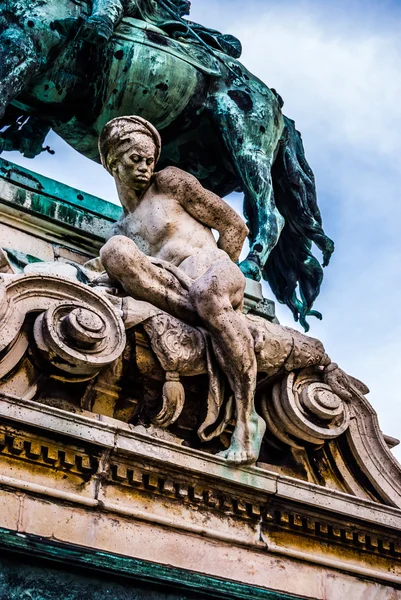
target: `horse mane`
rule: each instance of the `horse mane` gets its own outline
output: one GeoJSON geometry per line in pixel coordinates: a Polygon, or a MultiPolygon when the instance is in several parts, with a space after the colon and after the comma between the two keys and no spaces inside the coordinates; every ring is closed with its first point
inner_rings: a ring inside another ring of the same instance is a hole
{"type": "Polygon", "coordinates": [[[289,306],[296,320],[308,331],[307,316],[314,316],[321,319],[322,315],[312,309],[313,304],[319,294],[323,277],[323,267],[328,265],[334,249],[334,242],[324,233],[321,214],[318,207],[315,180],[313,173],[306,159],[301,134],[296,130],[294,121],[284,116],[285,125],[278,154],[272,169],[273,186],[277,208],[286,221],[278,243],[271,253],[265,265],[263,273],[278,301],[289,306]],[[312,252],[313,242],[323,254],[323,262],[322,267],[312,252]]]}

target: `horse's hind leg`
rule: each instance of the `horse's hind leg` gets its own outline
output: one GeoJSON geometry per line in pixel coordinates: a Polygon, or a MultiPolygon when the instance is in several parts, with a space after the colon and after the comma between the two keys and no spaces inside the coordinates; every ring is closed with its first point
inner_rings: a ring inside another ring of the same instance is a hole
{"type": "Polygon", "coordinates": [[[39,72],[40,63],[36,51],[32,42],[22,29],[17,26],[9,26],[0,34],[0,120],[3,118],[6,108],[17,95],[22,92],[33,76],[39,72]]]}
{"type": "Polygon", "coordinates": [[[285,221],[275,206],[271,174],[271,170],[276,149],[282,133],[283,124],[280,107],[273,93],[270,100],[262,97],[257,106],[255,100],[243,92],[225,92],[213,95],[210,103],[211,117],[218,126],[224,142],[237,173],[244,193],[244,211],[250,231],[250,251],[247,258],[241,265],[241,269],[247,277],[260,280],[263,267],[271,251],[277,243],[285,221]]]}

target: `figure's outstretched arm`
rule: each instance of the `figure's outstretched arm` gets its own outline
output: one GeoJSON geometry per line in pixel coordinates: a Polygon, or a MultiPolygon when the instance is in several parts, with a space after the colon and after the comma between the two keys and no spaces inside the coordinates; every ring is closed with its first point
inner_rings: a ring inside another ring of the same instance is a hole
{"type": "Polygon", "coordinates": [[[205,225],[219,232],[218,247],[226,252],[234,262],[238,260],[245,240],[249,232],[245,223],[239,215],[223,200],[219,196],[204,188],[196,178],[188,173],[173,167],[164,170],[165,176],[171,186],[176,187],[175,192],[182,206],[196,219],[205,225]]]}

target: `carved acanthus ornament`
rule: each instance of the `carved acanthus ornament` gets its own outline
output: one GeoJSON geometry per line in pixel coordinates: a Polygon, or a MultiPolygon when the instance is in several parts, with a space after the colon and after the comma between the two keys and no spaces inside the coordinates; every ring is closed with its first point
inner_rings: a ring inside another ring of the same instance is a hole
{"type": "MultiPolygon", "coordinates": [[[[22,396],[34,397],[37,390],[36,378],[41,370],[49,370],[61,379],[72,382],[86,381],[94,378],[102,370],[120,359],[126,344],[124,325],[120,312],[102,295],[87,286],[59,277],[47,275],[3,275],[1,288],[1,363],[2,389],[7,392],[17,385],[22,396]],[[25,365],[15,373],[18,364],[25,365]],[[25,359],[28,355],[32,357],[28,364],[25,359]]],[[[273,385],[271,393],[261,391],[261,409],[271,432],[280,440],[290,445],[306,442],[316,444],[338,437],[348,428],[349,412],[345,401],[329,386],[330,377],[337,386],[341,375],[344,379],[343,387],[338,390],[345,399],[351,392],[345,388],[350,382],[335,365],[331,364],[320,342],[294,331],[252,316],[246,316],[254,338],[259,372],[264,375],[259,386],[262,391],[274,376],[282,371],[283,377],[273,385]]],[[[185,392],[179,378],[208,374],[215,381],[209,382],[209,389],[221,374],[213,363],[208,343],[208,332],[188,325],[161,311],[151,311],[148,304],[128,300],[138,305],[143,314],[137,318],[137,328],[142,322],[154,354],[165,373],[164,402],[159,414],[152,418],[156,425],[166,428],[176,422],[185,406],[185,392]]],[[[218,398],[219,407],[223,406],[224,398],[218,398]]]]}
{"type": "MultiPolygon", "coordinates": [[[[109,296],[81,283],[58,276],[34,274],[16,275],[2,273],[0,289],[1,301],[0,394],[40,402],[76,412],[84,410],[102,414],[130,423],[153,423],[149,434],[191,445],[195,432],[204,441],[206,450],[215,452],[225,444],[235,417],[230,389],[214,359],[209,336],[205,330],[191,326],[146,303],[127,298],[108,300],[109,296]]],[[[361,470],[367,475],[380,497],[397,506],[401,493],[393,473],[396,466],[378,426],[376,417],[364,395],[369,391],[362,383],[348,376],[330,360],[320,342],[298,332],[248,314],[246,319],[254,340],[259,372],[256,405],[267,425],[260,464],[266,463],[271,449],[285,456],[301,457],[302,469],[309,471],[308,480],[317,482],[308,458],[309,448],[335,462],[339,471],[331,475],[338,489],[364,497],[366,493],[355,477],[353,467],[344,460],[342,448],[346,446],[361,470]],[[387,471],[380,470],[380,464],[387,464],[387,471]]]]}

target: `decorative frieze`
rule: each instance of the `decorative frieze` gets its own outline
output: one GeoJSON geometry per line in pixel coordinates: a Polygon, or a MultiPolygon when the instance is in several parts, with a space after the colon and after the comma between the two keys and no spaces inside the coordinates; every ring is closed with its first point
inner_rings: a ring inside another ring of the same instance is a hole
{"type": "Polygon", "coordinates": [[[302,535],[311,536],[322,543],[335,544],[349,548],[353,547],[357,551],[361,550],[379,555],[387,556],[389,555],[401,561],[401,541],[400,536],[376,533],[372,529],[362,528],[356,523],[352,526],[342,525],[337,521],[317,517],[313,518],[306,510],[305,513],[276,508],[270,509],[270,512],[264,518],[267,529],[271,526],[302,535]]]}
{"type": "Polygon", "coordinates": [[[91,476],[97,473],[99,465],[99,458],[71,447],[63,445],[59,442],[53,441],[43,438],[33,437],[27,433],[19,433],[1,425],[0,438],[0,455],[12,457],[59,471],[63,471],[81,475],[91,476]]]}
{"type": "MultiPolygon", "coordinates": [[[[63,501],[62,480],[70,474],[82,477],[84,481],[98,481],[97,489],[117,486],[125,497],[123,489],[134,491],[140,502],[146,503],[146,498],[151,497],[163,503],[172,503],[170,510],[174,513],[174,505],[180,505],[190,512],[198,511],[226,518],[253,523],[269,536],[274,533],[295,535],[301,541],[306,536],[318,543],[333,545],[344,548],[401,561],[401,538],[377,527],[362,526],[363,518],[343,521],[337,517],[331,518],[319,509],[296,502],[283,501],[277,495],[258,492],[250,493],[237,484],[228,486],[224,481],[219,481],[205,473],[204,476],[183,473],[178,463],[176,469],[157,466],[157,461],[149,461],[145,464],[134,456],[128,456],[126,452],[120,457],[117,450],[103,449],[86,443],[79,447],[63,436],[63,441],[55,436],[50,437],[2,424],[0,432],[0,464],[3,457],[16,463],[24,463],[23,481],[35,481],[35,471],[31,470],[37,465],[48,472],[58,490],[58,499],[63,501]]],[[[107,512],[114,512],[117,508],[106,503],[103,508],[107,512]]],[[[71,502],[71,494],[65,493],[65,502],[71,502]]],[[[74,497],[79,502],[79,494],[74,497]]],[[[102,503],[95,505],[101,509],[102,503]]]]}

